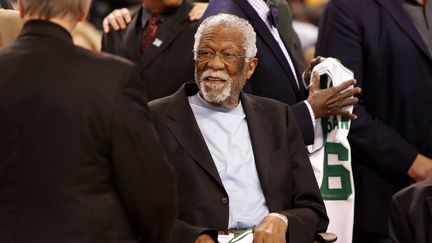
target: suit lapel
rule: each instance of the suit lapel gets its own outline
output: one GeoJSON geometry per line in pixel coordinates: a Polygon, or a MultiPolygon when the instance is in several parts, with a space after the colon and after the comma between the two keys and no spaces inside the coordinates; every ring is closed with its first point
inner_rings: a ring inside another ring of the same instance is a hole
{"type": "Polygon", "coordinates": [[[203,137],[196,121],[187,99],[187,96],[195,94],[199,89],[195,86],[186,84],[172,96],[168,107],[165,114],[173,121],[166,125],[179,144],[193,160],[197,163],[223,187],[219,174],[203,137]]]}
{"type": "MultiPolygon", "coordinates": [[[[258,14],[250,4],[245,0],[231,0],[234,2],[243,10],[245,15],[249,20],[254,28],[255,32],[257,33],[270,49],[277,59],[286,74],[289,78],[289,82],[296,94],[297,98],[303,98],[304,95],[301,95],[299,88],[297,85],[296,80],[291,69],[289,64],[284,55],[279,45],[273,36],[264,22],[263,22],[258,14]]],[[[295,62],[293,56],[290,52],[288,47],[286,47],[294,64],[295,62]]]]}
{"type": "Polygon", "coordinates": [[[400,27],[412,40],[419,48],[422,51],[431,59],[431,55],[428,50],[426,45],[422,39],[415,26],[410,19],[409,15],[406,13],[401,4],[401,1],[389,0],[376,0],[392,17],[393,19],[400,27]]]}
{"type": "Polygon", "coordinates": [[[190,4],[188,1],[184,1],[182,5],[179,9],[175,10],[176,12],[172,15],[163,18],[164,22],[160,24],[157,34],[155,38],[161,41],[160,46],[158,46],[151,44],[140,61],[140,67],[145,68],[157,57],[168,47],[183,30],[187,25],[188,21],[188,12],[190,8],[190,4]]]}
{"type": "Polygon", "coordinates": [[[253,99],[246,95],[242,93],[241,97],[243,108],[245,112],[249,131],[257,170],[260,182],[264,195],[268,195],[267,192],[269,189],[269,169],[270,153],[272,148],[271,145],[272,122],[268,118],[264,117],[261,109],[258,104],[255,103],[253,99]]]}

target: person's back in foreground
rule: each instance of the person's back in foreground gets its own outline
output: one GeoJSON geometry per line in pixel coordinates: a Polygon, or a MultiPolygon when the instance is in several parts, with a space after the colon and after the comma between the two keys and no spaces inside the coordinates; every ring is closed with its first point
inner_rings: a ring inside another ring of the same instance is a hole
{"type": "Polygon", "coordinates": [[[38,242],[87,243],[104,242],[167,242],[175,215],[173,174],[160,151],[156,134],[149,117],[136,67],[127,61],[108,55],[99,54],[73,46],[70,33],[77,21],[85,18],[90,0],[23,0],[19,2],[21,14],[26,22],[21,33],[14,43],[0,51],[0,243],[38,242]]]}

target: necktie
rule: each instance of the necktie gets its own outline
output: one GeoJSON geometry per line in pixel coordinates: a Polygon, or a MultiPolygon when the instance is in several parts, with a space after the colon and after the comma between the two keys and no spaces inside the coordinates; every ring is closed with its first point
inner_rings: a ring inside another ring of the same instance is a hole
{"type": "Polygon", "coordinates": [[[277,28],[278,24],[278,10],[276,4],[272,1],[274,0],[267,0],[266,2],[269,7],[270,11],[268,17],[269,20],[272,25],[277,28]]]}
{"type": "Polygon", "coordinates": [[[140,50],[141,48],[141,54],[144,54],[146,50],[153,41],[155,38],[157,32],[159,17],[158,15],[152,15],[148,21],[147,24],[146,28],[142,36],[140,50]]]}

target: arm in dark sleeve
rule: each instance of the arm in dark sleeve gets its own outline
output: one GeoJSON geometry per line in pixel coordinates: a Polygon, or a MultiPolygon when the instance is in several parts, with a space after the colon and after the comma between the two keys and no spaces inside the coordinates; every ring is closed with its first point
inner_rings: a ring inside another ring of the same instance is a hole
{"type": "MultiPolygon", "coordinates": [[[[367,163],[369,167],[385,175],[395,182],[402,180],[407,180],[406,175],[409,168],[416,157],[417,153],[416,149],[412,146],[395,130],[376,117],[373,117],[361,103],[361,96],[360,103],[354,107],[353,113],[357,114],[359,118],[352,122],[349,138],[353,151],[361,153],[365,158],[360,162],[367,163]]],[[[359,25],[356,21],[355,10],[359,6],[353,6],[346,4],[346,1],[335,0],[330,1],[320,21],[319,34],[316,54],[322,56],[334,57],[340,59],[342,63],[353,71],[358,82],[357,84],[361,86],[369,80],[363,80],[364,50],[362,46],[363,38],[359,25]]]]}
{"type": "Polygon", "coordinates": [[[113,54],[116,54],[120,53],[119,50],[116,49],[116,43],[118,43],[117,46],[118,46],[122,43],[120,38],[121,38],[119,31],[112,30],[108,33],[103,33],[102,38],[102,40],[101,51],[113,54]]]}
{"type": "Polygon", "coordinates": [[[278,212],[288,216],[288,232],[289,242],[313,242],[314,237],[317,232],[322,232],[326,231],[329,222],[321,195],[304,144],[302,140],[300,131],[293,113],[288,107],[287,109],[288,131],[287,137],[290,141],[289,148],[292,162],[293,188],[292,194],[293,196],[293,208],[278,212]]]}
{"type": "Polygon", "coordinates": [[[297,123],[299,127],[302,134],[305,145],[310,145],[314,143],[314,128],[312,118],[310,114],[310,112],[305,102],[300,102],[292,106],[292,109],[295,115],[297,123]]]}
{"type": "Polygon", "coordinates": [[[114,177],[121,198],[130,216],[137,227],[144,242],[163,243],[168,241],[176,219],[175,175],[162,151],[158,136],[150,117],[141,80],[137,70],[130,68],[125,75],[125,82],[119,91],[114,106],[112,133],[112,154],[114,177]]]}

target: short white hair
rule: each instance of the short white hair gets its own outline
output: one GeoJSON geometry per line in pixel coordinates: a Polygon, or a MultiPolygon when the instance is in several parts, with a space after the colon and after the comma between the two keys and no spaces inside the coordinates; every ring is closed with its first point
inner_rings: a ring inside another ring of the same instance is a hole
{"type": "Polygon", "coordinates": [[[195,35],[194,50],[194,56],[195,60],[197,59],[196,55],[201,39],[203,33],[207,30],[216,27],[223,27],[230,28],[238,30],[243,33],[244,37],[243,42],[243,47],[245,51],[245,58],[254,58],[257,52],[256,43],[256,34],[253,28],[250,23],[246,20],[238,17],[234,15],[223,13],[221,13],[216,15],[206,18],[200,25],[195,35]]]}

